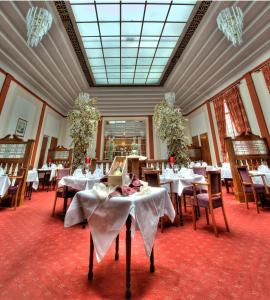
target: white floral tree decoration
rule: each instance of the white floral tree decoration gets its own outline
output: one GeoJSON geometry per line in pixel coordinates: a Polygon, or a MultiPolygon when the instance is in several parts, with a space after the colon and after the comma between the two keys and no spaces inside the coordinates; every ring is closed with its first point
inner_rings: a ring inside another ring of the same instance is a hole
{"type": "Polygon", "coordinates": [[[187,146],[188,142],[187,138],[184,133],[185,125],[185,120],[179,108],[173,108],[174,99],[165,95],[165,99],[155,106],[154,115],[154,125],[161,140],[166,141],[168,149],[169,154],[174,156],[175,163],[180,164],[185,164],[189,159],[188,147],[187,146]]]}
{"type": "Polygon", "coordinates": [[[96,103],[96,99],[94,98],[91,99],[89,94],[85,93],[80,93],[78,98],[75,101],[75,109],[71,110],[68,114],[68,120],[71,126],[70,133],[74,147],[72,167],[74,169],[81,165],[81,166],[85,166],[85,158],[88,150],[92,145],[97,129],[98,121],[100,117],[100,114],[97,108],[95,107],[96,103]]]}

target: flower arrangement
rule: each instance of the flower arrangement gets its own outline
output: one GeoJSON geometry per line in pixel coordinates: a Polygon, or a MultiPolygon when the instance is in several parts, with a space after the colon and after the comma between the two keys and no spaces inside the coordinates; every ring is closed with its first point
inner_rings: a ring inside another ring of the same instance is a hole
{"type": "Polygon", "coordinates": [[[73,160],[72,164],[73,170],[80,166],[85,166],[85,158],[88,150],[92,144],[97,130],[97,126],[100,114],[97,108],[95,107],[96,103],[96,98],[90,98],[90,95],[86,93],[80,93],[78,98],[75,101],[75,109],[71,110],[68,114],[67,118],[71,126],[70,133],[73,143],[74,148],[73,155],[73,160]]]}
{"type": "Polygon", "coordinates": [[[189,160],[189,155],[187,146],[188,142],[187,138],[184,133],[185,125],[185,120],[179,108],[173,108],[173,104],[164,100],[155,106],[154,115],[154,125],[156,129],[161,140],[167,142],[168,151],[170,156],[174,156],[174,162],[177,164],[186,164],[189,160]]]}

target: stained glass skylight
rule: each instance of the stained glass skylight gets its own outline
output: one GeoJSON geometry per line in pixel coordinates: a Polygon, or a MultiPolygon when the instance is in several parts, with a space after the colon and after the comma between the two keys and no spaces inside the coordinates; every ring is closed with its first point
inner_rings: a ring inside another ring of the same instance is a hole
{"type": "Polygon", "coordinates": [[[195,5],[197,1],[181,0],[147,0],[124,0],[120,1],[110,0],[98,0],[94,1],[88,0],[70,0],[71,6],[75,19],[96,85],[158,85],[160,81],[176,45],[183,32],[184,28],[189,19],[195,5]]]}

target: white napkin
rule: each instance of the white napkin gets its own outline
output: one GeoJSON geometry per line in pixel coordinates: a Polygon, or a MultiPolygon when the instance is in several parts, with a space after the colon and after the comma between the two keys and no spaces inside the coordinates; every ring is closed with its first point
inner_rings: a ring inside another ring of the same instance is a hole
{"type": "Polygon", "coordinates": [[[63,169],[64,168],[62,164],[58,164],[57,168],[59,169],[63,169]]]}
{"type": "Polygon", "coordinates": [[[190,162],[189,167],[192,168],[194,167],[195,163],[194,162],[190,162]]]}
{"type": "Polygon", "coordinates": [[[260,165],[258,168],[258,171],[263,172],[269,172],[269,170],[268,166],[264,165],[260,165]]]}
{"type": "Polygon", "coordinates": [[[82,174],[82,169],[78,168],[74,170],[73,175],[74,177],[83,178],[84,176],[83,172],[82,174]]]}
{"type": "Polygon", "coordinates": [[[200,162],[196,162],[194,166],[195,167],[201,167],[201,163],[200,162]]]}
{"type": "Polygon", "coordinates": [[[92,190],[96,197],[99,201],[104,201],[108,198],[109,192],[107,189],[107,187],[102,183],[95,183],[92,190]]]}
{"type": "Polygon", "coordinates": [[[57,168],[56,164],[51,164],[51,169],[56,170],[54,169],[58,169],[57,168]]]}
{"type": "Polygon", "coordinates": [[[42,167],[42,169],[48,169],[48,165],[46,164],[45,163],[42,167]]]}
{"type": "Polygon", "coordinates": [[[201,165],[203,166],[201,167],[207,167],[209,165],[205,162],[204,161],[201,165]]]}

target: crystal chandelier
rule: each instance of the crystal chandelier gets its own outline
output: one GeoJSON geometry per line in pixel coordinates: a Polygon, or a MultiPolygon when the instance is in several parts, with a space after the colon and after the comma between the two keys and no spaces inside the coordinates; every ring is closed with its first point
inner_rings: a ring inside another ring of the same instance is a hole
{"type": "Polygon", "coordinates": [[[166,92],[164,96],[165,100],[170,107],[172,108],[174,107],[175,99],[175,93],[173,92],[166,92]]]}
{"type": "Polygon", "coordinates": [[[243,18],[243,13],[241,9],[239,7],[235,6],[236,7],[231,7],[223,9],[219,14],[217,17],[217,23],[219,30],[221,30],[229,41],[231,41],[234,46],[241,45],[242,41],[243,18]]]}
{"type": "Polygon", "coordinates": [[[43,36],[48,32],[51,27],[52,23],[52,17],[51,13],[47,10],[43,8],[35,7],[31,7],[28,11],[26,18],[27,28],[27,44],[31,47],[37,47],[38,43],[42,40],[43,36]]]}
{"type": "Polygon", "coordinates": [[[91,98],[90,99],[90,94],[85,92],[80,92],[78,98],[77,97],[78,101],[82,102],[86,102],[90,100],[91,98]]]}

